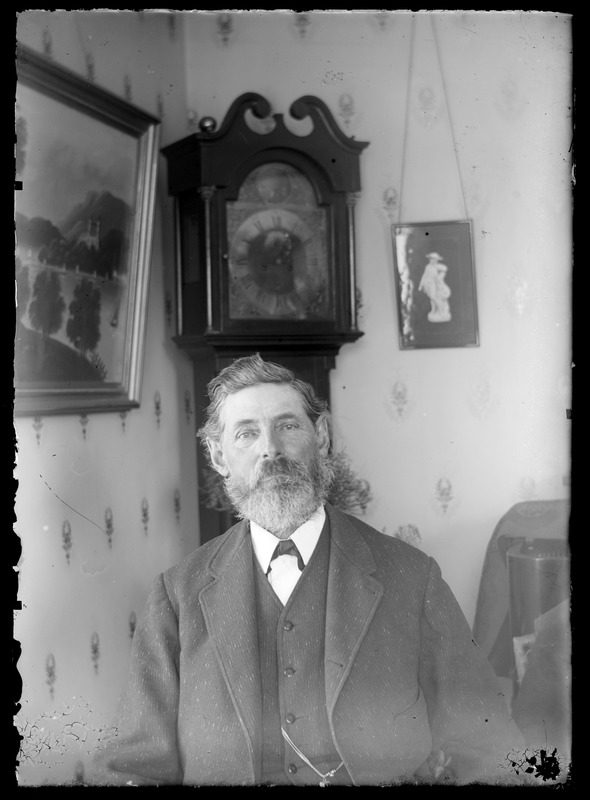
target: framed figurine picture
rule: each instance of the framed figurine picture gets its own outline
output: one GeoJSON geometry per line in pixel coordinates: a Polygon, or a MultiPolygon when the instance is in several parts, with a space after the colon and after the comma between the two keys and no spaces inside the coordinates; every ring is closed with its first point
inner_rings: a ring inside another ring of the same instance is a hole
{"type": "Polygon", "coordinates": [[[159,120],[134,106],[23,46],[17,48],[15,217],[16,245],[15,415],[61,414],[119,410],[139,405],[158,150],[159,120]]]}
{"type": "Polygon", "coordinates": [[[392,228],[400,349],[457,347],[479,346],[476,291],[470,220],[444,222],[395,224],[392,228]]]}

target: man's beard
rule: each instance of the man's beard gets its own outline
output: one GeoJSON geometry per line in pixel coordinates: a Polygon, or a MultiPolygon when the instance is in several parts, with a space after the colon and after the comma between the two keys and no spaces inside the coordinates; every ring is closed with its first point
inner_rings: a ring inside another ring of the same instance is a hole
{"type": "Polygon", "coordinates": [[[334,477],[334,471],[330,458],[316,453],[308,464],[281,456],[261,463],[250,482],[230,477],[225,480],[225,490],[239,518],[251,520],[278,537],[287,536],[309,519],[319,506],[325,502],[334,477]]]}

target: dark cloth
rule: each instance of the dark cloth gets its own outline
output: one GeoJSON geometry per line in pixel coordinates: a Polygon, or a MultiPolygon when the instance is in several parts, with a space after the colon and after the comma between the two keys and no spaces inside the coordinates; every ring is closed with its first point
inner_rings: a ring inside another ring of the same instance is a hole
{"type": "Polygon", "coordinates": [[[286,539],[279,542],[272,555],[268,570],[270,571],[273,561],[278,557],[282,555],[292,555],[296,557],[298,562],[298,567],[300,571],[303,571],[305,565],[302,557],[295,543],[292,539],[286,539]]]}
{"type": "MultiPolygon", "coordinates": [[[[352,780],[359,786],[411,781],[416,774],[430,776],[427,763],[446,763],[459,784],[505,776],[505,760],[512,747],[522,744],[510,722],[504,698],[490,665],[472,638],[470,627],[434,560],[407,543],[386,535],[328,505],[330,548],[325,619],[323,696],[334,744],[352,780]]],[[[112,777],[118,772],[121,782],[202,785],[244,785],[260,783],[262,715],[259,648],[251,539],[247,523],[241,522],[156,579],[134,637],[129,683],[121,709],[119,735],[101,759],[112,777]]]]}
{"type": "MultiPolygon", "coordinates": [[[[332,739],[325,702],[323,657],[329,551],[329,531],[326,523],[317,545],[285,607],[278,599],[254,556],[259,639],[262,709],[262,783],[294,785],[319,785],[319,776],[297,754],[283,738],[280,727],[285,729],[293,742],[322,775],[338,767],[341,761],[332,739]]],[[[346,771],[341,767],[332,783],[346,783],[346,771]]]]}
{"type": "Polygon", "coordinates": [[[571,754],[571,634],[569,602],[563,602],[538,618],[535,623],[535,638],[527,657],[525,673],[512,706],[513,717],[531,748],[550,750],[556,749],[567,761],[571,754]]]}
{"type": "Polygon", "coordinates": [[[515,667],[509,616],[510,589],[506,554],[510,547],[527,539],[567,539],[569,522],[569,503],[565,499],[529,501],[517,503],[498,521],[486,550],[481,576],[473,628],[473,634],[498,676],[513,677],[515,667]]]}

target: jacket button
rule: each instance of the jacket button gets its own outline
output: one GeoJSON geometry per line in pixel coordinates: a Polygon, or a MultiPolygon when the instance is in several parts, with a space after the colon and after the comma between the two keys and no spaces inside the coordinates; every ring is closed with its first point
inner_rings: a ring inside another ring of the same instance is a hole
{"type": "Polygon", "coordinates": [[[295,671],[293,668],[289,667],[284,669],[284,675],[288,677],[290,677],[294,675],[295,671]]]}
{"type": "Polygon", "coordinates": [[[290,724],[294,723],[296,719],[295,715],[291,713],[290,713],[286,715],[286,722],[290,724]]]}
{"type": "Polygon", "coordinates": [[[285,621],[283,625],[283,629],[287,631],[290,631],[293,627],[293,623],[290,621],[285,621]]]}
{"type": "Polygon", "coordinates": [[[288,771],[289,773],[294,775],[297,771],[297,767],[295,764],[291,763],[288,766],[288,771]]]}

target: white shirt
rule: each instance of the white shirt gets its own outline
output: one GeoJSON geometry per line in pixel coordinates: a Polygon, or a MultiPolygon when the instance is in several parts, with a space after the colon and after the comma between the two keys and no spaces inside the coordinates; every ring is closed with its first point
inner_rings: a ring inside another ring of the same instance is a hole
{"type": "MultiPolygon", "coordinates": [[[[289,538],[296,544],[305,565],[307,564],[318,542],[325,520],[326,514],[323,506],[320,506],[309,519],[293,532],[289,538]]],[[[272,556],[280,539],[251,520],[250,528],[254,553],[265,575],[268,570],[272,556]]],[[[296,578],[284,593],[277,591],[277,587],[273,586],[284,604],[301,573],[296,569],[296,578]]]]}

